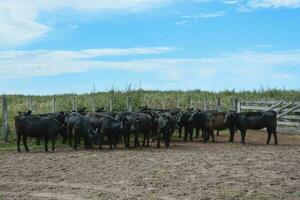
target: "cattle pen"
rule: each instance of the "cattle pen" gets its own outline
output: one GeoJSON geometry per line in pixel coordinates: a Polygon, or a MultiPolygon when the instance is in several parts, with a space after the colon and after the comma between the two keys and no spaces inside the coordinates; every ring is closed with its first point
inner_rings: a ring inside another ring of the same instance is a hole
{"type": "Polygon", "coordinates": [[[17,98],[7,95],[1,97],[1,130],[2,136],[0,146],[0,200],[15,199],[45,200],[54,199],[60,200],[111,199],[214,199],[248,199],[257,200],[290,199],[295,200],[300,198],[300,136],[298,131],[299,121],[299,102],[288,99],[282,99],[247,98],[241,95],[232,95],[228,96],[212,94],[183,96],[177,95],[162,95],[154,97],[149,94],[139,96],[134,93],[120,94],[107,94],[104,98],[96,94],[84,95],[50,96],[46,97],[36,96],[21,96],[17,98]],[[37,146],[34,140],[30,142],[31,147],[30,152],[17,153],[16,148],[13,121],[18,112],[32,110],[34,114],[49,112],[68,111],[85,107],[89,111],[94,111],[100,107],[108,111],[136,111],[139,106],[147,106],[155,108],[179,108],[184,111],[187,107],[203,110],[216,110],[223,111],[234,110],[238,112],[276,110],[278,120],[278,145],[265,145],[267,134],[265,130],[248,132],[246,145],[240,145],[240,134],[235,134],[234,143],[228,143],[229,135],[228,130],[222,131],[216,138],[216,142],[203,143],[201,138],[185,142],[178,138],[177,132],[173,135],[170,148],[157,148],[155,143],[151,142],[149,147],[132,148],[128,149],[122,144],[115,149],[110,150],[105,146],[101,152],[95,148],[87,150],[80,147],[77,152],[67,145],[58,144],[57,150],[53,153],[45,153],[42,146],[37,146]]]}

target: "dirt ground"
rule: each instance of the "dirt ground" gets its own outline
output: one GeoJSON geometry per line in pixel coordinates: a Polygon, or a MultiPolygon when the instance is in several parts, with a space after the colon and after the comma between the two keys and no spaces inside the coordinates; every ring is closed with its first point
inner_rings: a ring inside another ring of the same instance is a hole
{"type": "Polygon", "coordinates": [[[263,132],[248,132],[246,140],[246,146],[239,144],[240,136],[236,135],[234,144],[227,143],[228,135],[223,134],[217,138],[217,142],[205,144],[199,141],[185,143],[179,140],[171,143],[171,149],[156,149],[153,143],[150,148],[133,149],[127,150],[121,147],[111,151],[107,149],[102,151],[94,150],[81,150],[76,152],[69,148],[58,148],[55,153],[46,153],[41,150],[33,150],[29,153],[6,152],[0,155],[0,199],[28,199],[32,200],[41,199],[77,200],[88,199],[201,199],[300,199],[300,136],[296,136],[279,134],[279,145],[265,145],[267,134],[263,132]]]}

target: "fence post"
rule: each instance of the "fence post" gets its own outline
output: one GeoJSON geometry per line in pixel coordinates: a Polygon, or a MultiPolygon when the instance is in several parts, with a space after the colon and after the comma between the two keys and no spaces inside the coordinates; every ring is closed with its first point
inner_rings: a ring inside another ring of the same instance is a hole
{"type": "Polygon", "coordinates": [[[113,110],[112,97],[110,95],[109,102],[109,111],[112,112],[113,110]]]}
{"type": "Polygon", "coordinates": [[[128,98],[127,96],[127,110],[128,112],[132,112],[132,100],[130,95],[128,98]]]}
{"type": "Polygon", "coordinates": [[[30,96],[28,96],[27,101],[28,106],[30,111],[32,111],[32,97],[30,96]]]}
{"type": "Polygon", "coordinates": [[[240,101],[239,103],[238,98],[235,98],[235,112],[239,113],[240,111],[240,101]]]}
{"type": "Polygon", "coordinates": [[[179,110],[180,106],[179,101],[179,97],[177,95],[176,97],[176,108],[178,108],[179,110]]]}
{"type": "Polygon", "coordinates": [[[52,112],[53,114],[56,110],[56,100],[54,96],[52,99],[52,112]]]}
{"type": "Polygon", "coordinates": [[[221,97],[217,97],[217,102],[216,107],[217,111],[219,111],[220,113],[221,109],[221,97]]]}
{"type": "Polygon", "coordinates": [[[72,99],[72,111],[76,110],[76,103],[75,96],[73,96],[72,99]]]}
{"type": "Polygon", "coordinates": [[[8,142],[9,129],[8,118],[8,110],[7,99],[5,95],[5,93],[2,97],[2,138],[4,142],[8,142]]]}
{"type": "Polygon", "coordinates": [[[204,108],[203,108],[206,112],[207,108],[207,100],[205,96],[204,99],[204,108]]]}
{"type": "Polygon", "coordinates": [[[162,106],[164,110],[165,108],[165,98],[164,96],[162,103],[162,106]]]}
{"type": "Polygon", "coordinates": [[[190,102],[190,108],[193,108],[193,99],[191,97],[190,102]]]}
{"type": "Polygon", "coordinates": [[[95,112],[96,108],[95,101],[95,96],[93,93],[92,98],[92,112],[95,112]]]}

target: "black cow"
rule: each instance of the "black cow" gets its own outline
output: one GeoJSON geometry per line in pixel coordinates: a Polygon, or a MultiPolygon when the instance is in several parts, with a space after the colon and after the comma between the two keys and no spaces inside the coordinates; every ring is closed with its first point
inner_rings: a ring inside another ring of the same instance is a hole
{"type": "Polygon", "coordinates": [[[63,133],[64,131],[64,127],[55,119],[51,117],[43,116],[21,115],[17,117],[15,117],[15,126],[17,137],[17,144],[18,152],[21,152],[20,145],[20,141],[22,137],[24,147],[27,152],[29,151],[27,144],[27,137],[44,138],[45,144],[45,151],[48,151],[48,141],[51,140],[52,142],[52,151],[56,150],[55,149],[55,140],[57,136],[58,133],[63,133]]]}
{"type": "Polygon", "coordinates": [[[171,138],[172,135],[176,128],[177,130],[178,128],[178,126],[176,117],[171,115],[170,113],[163,113],[159,116],[158,120],[157,143],[157,148],[160,148],[160,143],[162,137],[163,139],[165,144],[165,148],[166,146],[168,148],[170,144],[171,138]]]}
{"type": "MultiPolygon", "coordinates": [[[[263,112],[243,112],[241,113],[229,112],[226,117],[225,120],[226,123],[234,124],[234,125],[241,133],[241,143],[245,145],[245,141],[246,131],[248,129],[258,130],[263,128],[267,128],[268,136],[268,138],[266,144],[269,144],[272,134],[273,134],[275,142],[275,144],[278,144],[277,137],[277,130],[276,132],[277,123],[276,112],[274,111],[265,111],[263,112]]],[[[234,132],[230,135],[230,140],[233,141],[234,136],[234,132]]]]}
{"type": "Polygon", "coordinates": [[[190,141],[194,140],[193,139],[193,125],[189,120],[192,114],[192,112],[190,112],[184,111],[180,113],[177,117],[179,128],[180,126],[184,128],[184,139],[182,140],[187,141],[189,135],[190,141]]]}
{"type": "Polygon", "coordinates": [[[103,139],[105,135],[107,137],[110,149],[112,149],[112,144],[116,147],[118,141],[123,132],[123,125],[122,123],[111,116],[100,113],[88,113],[87,112],[86,117],[88,117],[90,122],[94,129],[97,129],[97,134],[94,140],[97,140],[94,142],[98,142],[99,148],[100,149],[102,149],[103,139]]]}
{"type": "Polygon", "coordinates": [[[83,137],[84,141],[85,148],[91,148],[91,143],[95,133],[88,118],[87,117],[76,112],[71,112],[66,118],[65,124],[66,124],[67,131],[69,138],[69,145],[72,146],[72,138],[74,134],[74,145],[73,147],[76,151],[78,146],[80,142],[80,138],[83,137]]]}
{"type": "Polygon", "coordinates": [[[123,124],[125,132],[124,139],[125,145],[128,149],[130,146],[130,134],[133,133],[134,135],[134,146],[136,147],[140,146],[138,134],[142,132],[144,136],[143,140],[142,145],[145,146],[145,142],[147,147],[149,146],[149,141],[150,133],[153,127],[151,116],[147,114],[142,113],[128,112],[123,112],[125,113],[120,113],[118,117],[116,118],[122,119],[123,124]]]}
{"type": "Polygon", "coordinates": [[[145,110],[141,110],[138,112],[150,115],[152,120],[152,128],[151,132],[152,142],[154,142],[157,136],[158,120],[158,119],[161,114],[161,112],[156,110],[148,109],[143,109],[145,110]]]}
{"type": "MultiPolygon", "coordinates": [[[[226,116],[226,112],[211,111],[210,112],[206,112],[206,118],[207,116],[204,126],[204,130],[205,128],[206,133],[204,141],[208,141],[210,136],[213,138],[213,142],[214,140],[214,130],[217,130],[218,132],[222,130],[224,130],[228,128],[230,132],[230,135],[234,134],[235,129],[233,124],[225,121],[226,116]]],[[[231,139],[230,140],[231,142],[231,139]]]]}

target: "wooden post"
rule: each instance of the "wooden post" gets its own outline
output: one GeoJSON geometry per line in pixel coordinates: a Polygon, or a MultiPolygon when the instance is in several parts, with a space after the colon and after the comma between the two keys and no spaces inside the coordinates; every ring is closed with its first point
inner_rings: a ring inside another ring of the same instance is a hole
{"type": "Polygon", "coordinates": [[[32,97],[30,96],[28,96],[27,101],[28,107],[31,112],[32,110],[32,97]]]}
{"type": "Polygon", "coordinates": [[[191,97],[190,102],[190,108],[193,108],[193,99],[191,97]]]}
{"type": "Polygon", "coordinates": [[[177,95],[176,100],[176,108],[180,109],[178,108],[180,108],[179,97],[177,95]]]}
{"type": "Polygon", "coordinates": [[[207,108],[207,100],[208,99],[204,98],[204,106],[203,108],[206,112],[207,108]]]}
{"type": "Polygon", "coordinates": [[[7,99],[5,95],[3,95],[2,98],[2,139],[4,142],[8,142],[9,129],[8,116],[8,110],[7,99]]]}
{"type": "Polygon", "coordinates": [[[217,111],[219,111],[220,113],[221,109],[221,98],[219,97],[217,97],[217,102],[216,107],[217,111]]]}
{"type": "Polygon", "coordinates": [[[75,110],[76,110],[76,103],[75,96],[73,96],[72,99],[72,111],[75,110]]]}
{"type": "Polygon", "coordinates": [[[241,111],[241,104],[243,104],[239,101],[238,100],[237,112],[240,113],[241,111]]]}
{"type": "Polygon", "coordinates": [[[128,98],[127,96],[127,110],[128,112],[132,112],[132,100],[130,95],[128,98]]]}
{"type": "Polygon", "coordinates": [[[112,112],[113,110],[112,97],[110,95],[109,102],[109,111],[112,112]]]}
{"type": "Polygon", "coordinates": [[[95,96],[93,93],[92,98],[92,112],[95,112],[96,108],[95,101],[95,96]]]}
{"type": "Polygon", "coordinates": [[[53,114],[56,110],[56,100],[54,96],[52,99],[52,112],[53,114]]]}
{"type": "Polygon", "coordinates": [[[235,98],[234,107],[235,112],[238,112],[239,109],[237,108],[239,107],[238,103],[239,105],[238,98],[235,98]]]}
{"type": "Polygon", "coordinates": [[[165,108],[165,98],[164,96],[162,103],[162,106],[164,110],[165,108]]]}

